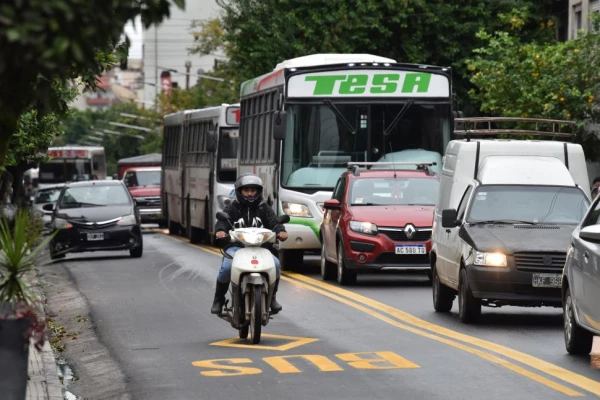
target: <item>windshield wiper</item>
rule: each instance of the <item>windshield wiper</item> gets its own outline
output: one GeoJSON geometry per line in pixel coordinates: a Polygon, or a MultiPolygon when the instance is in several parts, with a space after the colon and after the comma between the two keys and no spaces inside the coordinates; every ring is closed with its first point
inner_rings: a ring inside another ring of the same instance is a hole
{"type": "Polygon", "coordinates": [[[83,203],[79,203],[80,207],[103,207],[107,205],[102,204],[98,204],[82,202],[83,203]]]}
{"type": "Polygon", "coordinates": [[[471,225],[492,224],[521,224],[536,225],[536,223],[529,221],[522,220],[504,219],[498,219],[494,220],[485,220],[483,221],[467,222],[471,225]]]}
{"type": "Polygon", "coordinates": [[[392,121],[388,127],[388,128],[384,130],[383,135],[387,136],[400,120],[406,112],[410,106],[414,103],[414,102],[413,98],[407,101],[407,102],[392,121]]]}
{"type": "Polygon", "coordinates": [[[356,131],[346,119],[343,115],[331,101],[325,98],[324,102],[334,113],[342,122],[350,132],[352,135],[356,135],[356,131]]]}

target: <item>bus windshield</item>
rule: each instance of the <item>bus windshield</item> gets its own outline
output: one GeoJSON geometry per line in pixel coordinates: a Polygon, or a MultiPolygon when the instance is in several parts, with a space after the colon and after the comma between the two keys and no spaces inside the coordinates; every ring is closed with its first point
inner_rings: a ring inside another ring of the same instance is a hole
{"type": "MultiPolygon", "coordinates": [[[[288,116],[288,130],[283,149],[282,185],[287,187],[304,188],[320,188],[332,190],[341,173],[346,170],[348,162],[382,161],[409,161],[438,162],[433,169],[439,173],[444,146],[450,140],[451,130],[450,122],[451,108],[450,103],[416,104],[409,101],[401,103],[371,104],[355,104],[328,102],[324,104],[287,105],[286,109],[288,116]]],[[[407,167],[401,167],[415,169],[417,166],[407,167]]]]}
{"type": "Polygon", "coordinates": [[[223,130],[219,139],[218,158],[217,178],[219,182],[235,182],[237,173],[237,158],[239,139],[237,134],[238,130],[223,130]]]}
{"type": "Polygon", "coordinates": [[[40,163],[39,168],[39,183],[59,183],[71,181],[82,181],[91,179],[92,171],[91,160],[87,159],[67,159],[63,160],[58,160],[45,163],[40,163]]]}

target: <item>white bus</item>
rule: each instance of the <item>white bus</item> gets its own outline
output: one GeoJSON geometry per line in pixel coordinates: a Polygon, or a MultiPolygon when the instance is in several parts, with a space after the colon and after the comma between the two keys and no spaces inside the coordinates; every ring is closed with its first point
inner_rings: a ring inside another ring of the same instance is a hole
{"type": "Polygon", "coordinates": [[[169,233],[174,234],[184,232],[191,242],[212,241],[217,212],[222,210],[234,196],[233,187],[237,174],[237,159],[240,112],[239,104],[232,105],[225,104],[202,109],[182,111],[164,116],[163,171],[161,192],[164,218],[168,223],[169,233]]]}
{"type": "Polygon", "coordinates": [[[392,59],[365,54],[316,54],[283,61],[272,72],[244,82],[241,87],[240,151],[238,173],[256,173],[264,180],[266,201],[275,207],[278,214],[288,214],[292,220],[285,226],[290,235],[288,240],[280,244],[280,256],[283,268],[301,265],[305,251],[318,251],[320,247],[320,225],[323,213],[322,204],[329,198],[340,175],[347,167],[347,162],[392,161],[436,161],[435,171],[440,172],[445,146],[452,137],[453,121],[450,68],[425,65],[397,63],[392,59]]]}
{"type": "Polygon", "coordinates": [[[48,147],[47,156],[50,157],[50,161],[39,163],[38,177],[38,186],[42,187],[54,184],[68,182],[89,180],[93,178],[102,180],[106,178],[106,164],[104,147],[98,146],[66,146],[62,147],[48,147]]]}

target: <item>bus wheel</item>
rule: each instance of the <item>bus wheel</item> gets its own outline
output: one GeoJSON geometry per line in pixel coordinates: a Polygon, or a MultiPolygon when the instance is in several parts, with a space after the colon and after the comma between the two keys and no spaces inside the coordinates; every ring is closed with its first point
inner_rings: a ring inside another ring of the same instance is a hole
{"type": "Polygon", "coordinates": [[[180,230],[180,225],[170,220],[168,222],[168,226],[169,234],[171,235],[175,235],[179,234],[180,230]]]}
{"type": "Polygon", "coordinates": [[[303,260],[303,250],[279,250],[279,257],[281,265],[282,270],[290,270],[299,269],[302,264],[303,260]]]}

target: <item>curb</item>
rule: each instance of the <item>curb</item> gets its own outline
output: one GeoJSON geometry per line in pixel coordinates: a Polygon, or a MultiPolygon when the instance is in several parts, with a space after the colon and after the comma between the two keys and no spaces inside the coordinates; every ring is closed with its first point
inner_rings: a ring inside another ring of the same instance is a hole
{"type": "Polygon", "coordinates": [[[590,364],[591,368],[596,369],[600,369],[600,336],[594,336],[592,349],[590,353],[590,364]]]}
{"type": "MultiPolygon", "coordinates": [[[[30,346],[28,371],[29,377],[27,387],[26,400],[64,400],[62,385],[59,379],[58,370],[55,357],[52,349],[48,340],[45,340],[43,347],[41,351],[37,351],[32,343],[30,346]]],[[[45,298],[41,289],[41,284],[37,271],[25,274],[24,278],[29,284],[33,292],[41,299],[43,304],[45,304],[45,298]]],[[[39,310],[39,319],[46,321],[45,309],[39,310]]]]}

